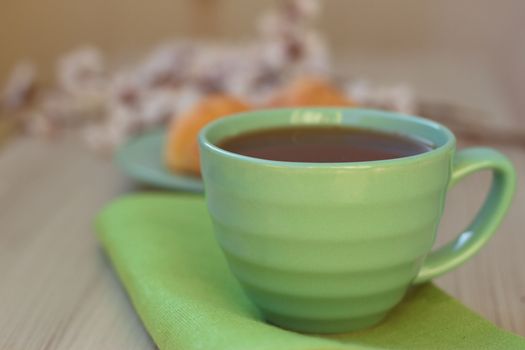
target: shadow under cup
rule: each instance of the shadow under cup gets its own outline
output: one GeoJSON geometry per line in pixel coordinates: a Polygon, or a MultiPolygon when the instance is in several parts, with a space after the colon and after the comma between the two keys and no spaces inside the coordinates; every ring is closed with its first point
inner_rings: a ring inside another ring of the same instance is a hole
{"type": "Polygon", "coordinates": [[[421,264],[433,245],[451,175],[455,141],[451,132],[443,126],[425,119],[381,111],[358,109],[282,109],[254,111],[225,118],[208,125],[200,135],[202,171],[208,207],[218,241],[233,272],[251,299],[260,309],[267,320],[282,327],[305,332],[330,333],[361,329],[377,323],[400,301],[420,270],[421,264]],[[345,163],[304,163],[263,160],[227,152],[214,145],[222,139],[254,130],[297,125],[331,125],[335,124],[400,133],[429,141],[437,148],[421,154],[391,160],[345,163]]]}

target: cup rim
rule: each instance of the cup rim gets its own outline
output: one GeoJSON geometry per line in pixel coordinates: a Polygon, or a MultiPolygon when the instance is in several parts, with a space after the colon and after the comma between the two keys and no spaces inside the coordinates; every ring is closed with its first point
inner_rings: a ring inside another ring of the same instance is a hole
{"type": "Polygon", "coordinates": [[[269,108],[252,110],[234,114],[216,120],[208,124],[199,132],[198,139],[202,150],[205,148],[224,157],[254,164],[278,167],[295,168],[349,168],[383,166],[398,166],[398,165],[415,163],[427,158],[442,155],[455,147],[456,143],[456,139],[453,133],[445,126],[439,123],[429,119],[413,115],[391,111],[366,108],[332,107],[294,107],[290,108],[269,108]],[[274,113],[295,112],[298,111],[339,112],[374,113],[389,118],[402,119],[411,122],[424,124],[440,132],[446,136],[447,141],[441,145],[429,151],[409,156],[383,160],[376,160],[352,162],[298,162],[274,160],[270,160],[243,155],[225,150],[216,145],[208,139],[208,135],[213,129],[222,127],[243,118],[258,118],[253,115],[262,115],[262,113],[274,113]]]}

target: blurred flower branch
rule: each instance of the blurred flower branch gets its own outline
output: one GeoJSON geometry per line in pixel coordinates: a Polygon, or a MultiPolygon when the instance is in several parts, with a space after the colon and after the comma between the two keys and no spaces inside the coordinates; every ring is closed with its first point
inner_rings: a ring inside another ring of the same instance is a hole
{"type": "Polygon", "coordinates": [[[447,126],[462,140],[470,142],[476,142],[491,143],[495,145],[505,145],[525,148],[525,129],[513,129],[484,124],[479,120],[487,120],[487,118],[481,118],[483,112],[475,109],[462,106],[452,105],[447,103],[439,102],[418,101],[417,106],[417,114],[437,121],[447,126]]]}
{"type": "Polygon", "coordinates": [[[100,151],[110,152],[117,146],[133,135],[165,124],[185,111],[205,95],[219,92],[239,98],[255,106],[263,106],[278,89],[288,82],[301,76],[321,76],[336,82],[345,94],[360,105],[390,109],[411,113],[416,109],[412,90],[404,86],[374,86],[368,82],[340,78],[332,71],[329,50],[320,33],[314,29],[314,20],[320,13],[321,2],[316,0],[289,0],[261,15],[257,23],[257,36],[253,40],[240,44],[222,44],[191,40],[179,40],[160,44],[136,64],[112,66],[102,52],[95,47],[85,46],[66,54],[57,61],[56,86],[38,86],[36,68],[29,62],[20,62],[14,69],[3,91],[1,104],[3,119],[10,119],[12,125],[19,125],[25,132],[35,135],[54,137],[71,128],[81,129],[84,137],[90,147],[100,151]]]}

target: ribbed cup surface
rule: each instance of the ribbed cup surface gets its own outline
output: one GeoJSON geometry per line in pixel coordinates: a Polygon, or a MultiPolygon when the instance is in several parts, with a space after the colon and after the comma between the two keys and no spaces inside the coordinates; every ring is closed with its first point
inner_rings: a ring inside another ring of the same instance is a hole
{"type": "Polygon", "coordinates": [[[258,161],[253,162],[242,157],[234,157],[206,146],[202,148],[202,161],[207,201],[217,238],[233,272],[251,298],[260,308],[270,322],[292,329],[309,332],[337,332],[362,328],[379,322],[388,311],[400,301],[432,246],[442,210],[449,177],[452,150],[407,162],[370,162],[366,165],[343,164],[331,166],[288,166],[284,164],[258,161]]]}

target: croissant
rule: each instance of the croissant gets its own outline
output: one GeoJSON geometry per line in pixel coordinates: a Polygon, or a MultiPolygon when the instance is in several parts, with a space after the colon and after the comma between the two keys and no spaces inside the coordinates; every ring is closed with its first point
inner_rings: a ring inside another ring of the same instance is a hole
{"type": "Polygon", "coordinates": [[[269,103],[269,107],[289,107],[312,106],[352,106],[356,104],[344,95],[341,91],[324,79],[315,77],[301,77],[286,86],[273,97],[269,103]]]}
{"type": "Polygon", "coordinates": [[[204,126],[210,122],[225,116],[249,110],[250,106],[234,97],[226,95],[211,95],[204,98],[195,105],[188,111],[179,117],[173,120],[169,127],[167,140],[165,148],[165,161],[167,166],[171,171],[200,175],[200,168],[198,138],[198,133],[204,126]]]}

